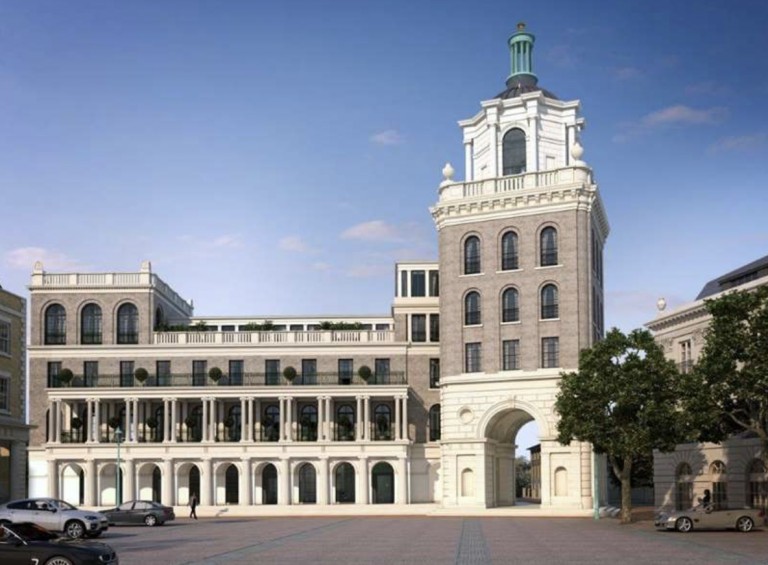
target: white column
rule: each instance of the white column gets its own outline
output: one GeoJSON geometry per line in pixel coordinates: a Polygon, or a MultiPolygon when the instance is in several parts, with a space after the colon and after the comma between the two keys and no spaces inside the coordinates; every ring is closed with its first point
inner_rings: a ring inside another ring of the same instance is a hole
{"type": "Polygon", "coordinates": [[[279,399],[279,417],[280,421],[279,428],[279,435],[280,441],[285,441],[287,433],[286,412],[286,398],[281,396],[279,399]]]}
{"type": "Polygon", "coordinates": [[[403,439],[409,440],[409,431],[408,408],[408,397],[407,393],[402,396],[402,407],[403,435],[403,439]]]}
{"type": "Polygon", "coordinates": [[[251,411],[252,419],[250,434],[251,432],[251,441],[261,441],[261,405],[260,400],[256,399],[252,399],[252,407],[251,411]]]}
{"type": "Polygon", "coordinates": [[[464,142],[465,156],[465,182],[469,182],[473,180],[472,158],[473,142],[470,140],[464,142]]]}
{"type": "Polygon", "coordinates": [[[135,477],[135,464],[133,459],[126,459],[124,463],[126,471],[125,474],[125,491],[122,493],[123,501],[134,500],[136,499],[135,477]]]}
{"type": "Polygon", "coordinates": [[[138,416],[139,402],[137,398],[131,400],[133,407],[131,412],[132,418],[131,422],[132,442],[134,443],[138,441],[138,416]]]}
{"type": "Polygon", "coordinates": [[[202,442],[206,442],[209,441],[208,435],[209,429],[209,405],[206,398],[202,398],[202,431],[202,442]]]}
{"type": "MultiPolygon", "coordinates": [[[[530,149],[530,154],[527,158],[527,162],[532,164],[527,165],[527,172],[539,171],[541,168],[539,162],[538,126],[538,119],[535,115],[529,118],[529,138],[527,141],[527,145],[530,149]]],[[[570,146],[565,150],[570,153],[570,146]]]]}
{"type": "Polygon", "coordinates": [[[84,506],[94,506],[98,505],[98,501],[96,497],[96,485],[97,483],[95,459],[88,459],[85,464],[84,491],[84,506]]]}
{"type": "Polygon", "coordinates": [[[367,505],[369,502],[369,493],[368,462],[368,457],[361,457],[359,461],[359,471],[357,475],[356,500],[358,504],[362,504],[367,505]]]}
{"type": "Polygon", "coordinates": [[[331,407],[331,396],[325,397],[326,408],[325,412],[326,416],[326,423],[325,421],[326,429],[326,438],[329,442],[333,438],[332,431],[333,426],[332,423],[334,420],[333,413],[331,407]]]}
{"type": "Polygon", "coordinates": [[[395,478],[395,493],[396,497],[395,502],[397,504],[407,504],[407,475],[406,460],[403,456],[397,459],[397,470],[395,478]]]}
{"type": "Polygon", "coordinates": [[[363,420],[364,438],[366,441],[370,441],[371,437],[370,410],[370,396],[366,395],[364,398],[364,416],[363,420]]]}
{"type": "Polygon", "coordinates": [[[293,415],[294,401],[294,397],[287,397],[286,400],[287,411],[286,426],[286,437],[287,441],[292,442],[294,438],[294,419],[293,415]]]}
{"type": "Polygon", "coordinates": [[[54,459],[49,459],[47,463],[48,479],[48,496],[52,498],[59,498],[59,491],[58,462],[54,459]]]}
{"type": "Polygon", "coordinates": [[[167,397],[162,399],[163,401],[163,425],[162,434],[163,438],[162,443],[168,443],[170,440],[170,401],[167,397]]]}
{"type": "Polygon", "coordinates": [[[291,504],[292,498],[291,493],[290,464],[288,459],[280,459],[278,466],[279,477],[278,478],[279,482],[278,493],[278,505],[286,505],[291,504]]]}
{"type": "Polygon", "coordinates": [[[213,468],[211,459],[207,458],[202,461],[203,470],[201,474],[200,483],[201,483],[200,487],[201,491],[199,497],[200,502],[202,506],[209,506],[214,504],[213,493],[213,468]]]}
{"type": "Polygon", "coordinates": [[[356,419],[356,441],[359,441],[363,439],[362,411],[362,397],[357,395],[356,400],[356,413],[355,411],[356,419]]]}
{"type": "Polygon", "coordinates": [[[121,424],[122,431],[124,432],[125,443],[131,443],[131,424],[132,420],[131,415],[131,409],[132,407],[130,398],[126,398],[124,402],[125,402],[125,407],[124,420],[121,424]]]}
{"type": "Polygon", "coordinates": [[[318,497],[317,502],[321,505],[329,505],[329,499],[330,484],[329,475],[329,462],[327,457],[322,457],[319,461],[319,475],[317,483],[318,487],[318,497]]]}
{"type": "Polygon", "coordinates": [[[94,442],[99,443],[101,442],[101,412],[100,408],[101,402],[97,397],[94,401],[94,417],[93,421],[94,433],[94,442]]]}
{"type": "Polygon", "coordinates": [[[175,504],[174,479],[174,459],[165,459],[163,462],[163,469],[162,484],[161,503],[167,506],[172,506],[175,504]]]}
{"type": "Polygon", "coordinates": [[[402,440],[401,427],[401,400],[399,396],[394,396],[395,412],[395,440],[402,440]]]}
{"type": "Polygon", "coordinates": [[[319,395],[316,400],[317,401],[318,411],[317,441],[323,441],[325,438],[324,428],[325,426],[325,410],[324,401],[325,397],[319,395]]]}
{"type": "Polygon", "coordinates": [[[241,437],[240,442],[244,442],[248,441],[247,435],[247,431],[249,428],[248,422],[249,418],[249,406],[246,402],[246,398],[241,396],[240,401],[240,412],[241,416],[240,429],[240,435],[241,437]]]}
{"type": "Polygon", "coordinates": [[[488,125],[488,133],[492,158],[491,168],[492,166],[492,177],[499,177],[501,172],[499,165],[499,161],[501,149],[498,138],[498,127],[496,123],[488,125]]]}
{"type": "Polygon", "coordinates": [[[54,402],[54,411],[52,421],[54,421],[55,433],[54,439],[55,443],[61,443],[61,427],[62,419],[61,412],[62,412],[60,399],[54,402]]]}
{"type": "Polygon", "coordinates": [[[210,408],[209,412],[210,418],[210,422],[209,441],[214,442],[216,439],[219,424],[220,420],[218,412],[219,412],[220,404],[215,397],[209,399],[210,404],[210,408]]]}
{"type": "Polygon", "coordinates": [[[252,462],[250,458],[242,458],[242,471],[240,475],[239,488],[239,505],[244,506],[251,506],[253,497],[252,490],[253,485],[252,474],[252,462]]]}
{"type": "Polygon", "coordinates": [[[172,398],[170,403],[171,413],[170,425],[171,427],[169,437],[169,443],[176,443],[177,439],[178,427],[178,399],[172,398]]]}

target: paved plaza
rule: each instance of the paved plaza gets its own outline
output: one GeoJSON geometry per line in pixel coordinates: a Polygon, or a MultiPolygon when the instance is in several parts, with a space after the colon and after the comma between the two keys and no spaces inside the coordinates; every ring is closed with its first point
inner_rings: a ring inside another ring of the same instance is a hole
{"type": "Polygon", "coordinates": [[[114,527],[103,538],[119,552],[121,565],[278,563],[283,564],[455,564],[459,565],[516,564],[532,565],[561,563],[576,564],[685,564],[706,565],[724,563],[741,565],[768,564],[768,529],[745,534],[734,532],[694,532],[687,534],[655,531],[650,521],[643,521],[623,527],[611,519],[596,521],[585,518],[476,517],[339,517],[224,518],[201,518],[198,522],[183,518],[162,527],[114,527]]]}

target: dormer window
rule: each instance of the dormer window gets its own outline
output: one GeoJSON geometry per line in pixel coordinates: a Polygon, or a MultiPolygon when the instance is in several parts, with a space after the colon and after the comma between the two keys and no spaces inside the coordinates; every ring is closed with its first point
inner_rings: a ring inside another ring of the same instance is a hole
{"type": "Polygon", "coordinates": [[[521,174],[526,172],[526,138],[525,134],[521,129],[513,128],[506,133],[503,138],[502,148],[503,154],[503,175],[514,175],[521,174]]]}

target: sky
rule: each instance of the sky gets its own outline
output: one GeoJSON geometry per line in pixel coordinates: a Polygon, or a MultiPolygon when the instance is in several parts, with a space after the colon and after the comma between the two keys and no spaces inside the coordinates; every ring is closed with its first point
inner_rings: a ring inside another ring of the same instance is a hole
{"type": "Polygon", "coordinates": [[[706,281],[768,253],[768,56],[768,3],[763,0],[631,1],[315,1],[0,1],[0,286],[24,296],[34,261],[41,260],[48,271],[136,272],[144,259],[185,298],[194,300],[196,315],[243,316],[349,314],[387,314],[393,301],[395,260],[436,260],[437,238],[428,207],[435,203],[443,165],[450,161],[463,179],[463,146],[457,121],[477,114],[481,103],[502,91],[510,69],[506,41],[521,20],[536,37],[533,66],[541,85],[565,100],[580,99],[587,127],[582,136],[584,159],[594,169],[611,225],[605,256],[606,324],[628,331],[654,318],[657,298],[664,296],[671,307],[693,299],[706,281]]]}

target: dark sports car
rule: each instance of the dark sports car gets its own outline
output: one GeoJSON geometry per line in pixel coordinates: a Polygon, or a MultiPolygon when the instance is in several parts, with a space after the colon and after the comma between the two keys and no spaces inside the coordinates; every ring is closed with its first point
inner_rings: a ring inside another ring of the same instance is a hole
{"type": "Polygon", "coordinates": [[[79,540],[73,540],[65,537],[61,537],[47,529],[30,522],[22,522],[13,524],[0,524],[0,562],[4,565],[27,565],[34,563],[49,565],[117,565],[119,561],[114,549],[108,545],[100,542],[79,540]]]}
{"type": "Polygon", "coordinates": [[[136,500],[138,501],[127,501],[115,508],[101,510],[100,513],[106,515],[110,525],[135,525],[144,524],[148,526],[162,525],[167,521],[175,520],[175,514],[173,509],[156,502],[136,500]]]}

